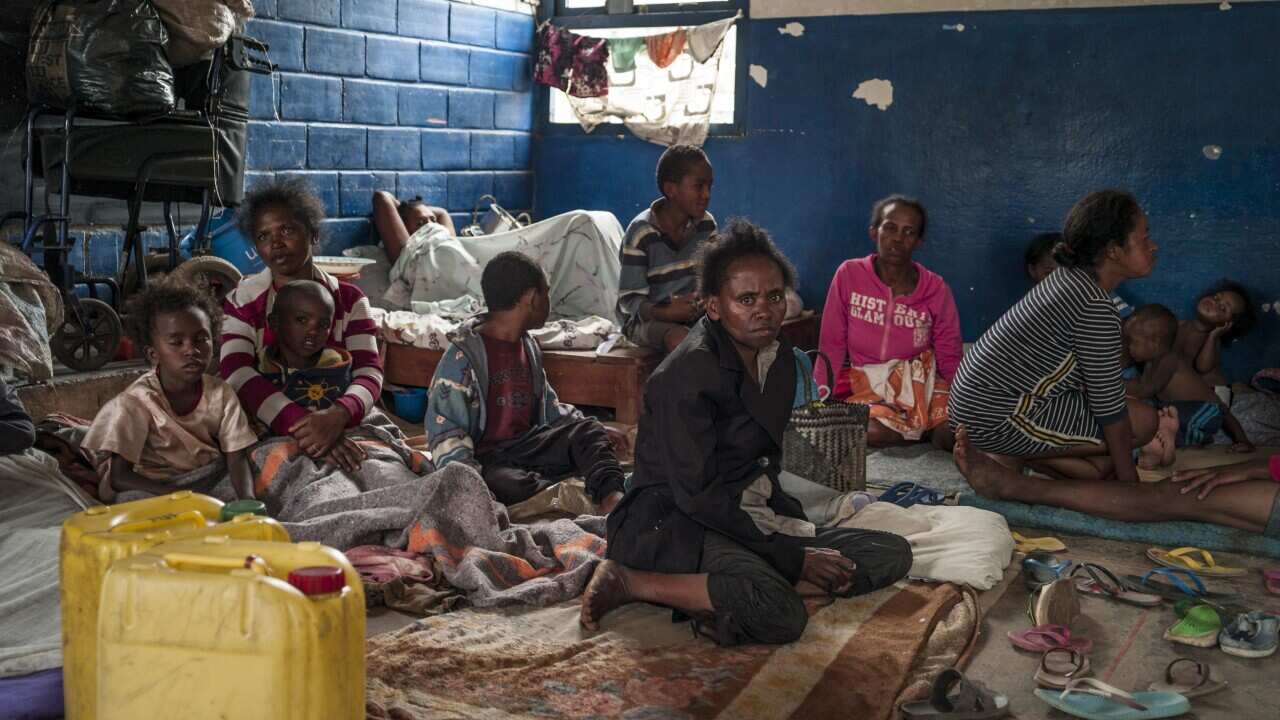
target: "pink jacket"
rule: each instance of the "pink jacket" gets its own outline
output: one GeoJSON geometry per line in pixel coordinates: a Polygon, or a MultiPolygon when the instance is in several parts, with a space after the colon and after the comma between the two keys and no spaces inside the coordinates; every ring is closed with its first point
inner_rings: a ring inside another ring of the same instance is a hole
{"type": "MultiPolygon", "coordinates": [[[[910,359],[931,348],[934,352],[939,376],[949,384],[959,366],[962,352],[962,339],[957,308],[950,288],[940,276],[915,262],[919,277],[916,289],[910,295],[894,297],[890,288],[879,279],[874,270],[874,254],[842,262],[831,282],[822,318],[820,348],[836,370],[835,397],[847,397],[850,393],[847,373],[843,371],[847,359],[851,367],[875,364],[897,359],[910,359]]],[[[826,368],[819,362],[815,368],[815,377],[820,384],[826,384],[826,368]]]]}

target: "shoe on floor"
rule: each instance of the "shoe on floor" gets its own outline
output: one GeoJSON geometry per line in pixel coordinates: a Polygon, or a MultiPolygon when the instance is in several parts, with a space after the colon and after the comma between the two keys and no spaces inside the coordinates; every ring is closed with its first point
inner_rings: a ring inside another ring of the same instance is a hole
{"type": "Polygon", "coordinates": [[[1269,656],[1275,653],[1280,642],[1280,619],[1257,611],[1238,615],[1233,623],[1219,631],[1218,641],[1223,652],[1240,657],[1251,658],[1260,658],[1269,656]]]}
{"type": "Polygon", "coordinates": [[[1228,688],[1228,682],[1220,679],[1208,664],[1184,657],[1174,659],[1166,668],[1164,680],[1151,683],[1148,689],[1154,692],[1172,692],[1180,694],[1189,699],[1210,694],[1228,688]],[[1175,668],[1189,667],[1189,672],[1180,671],[1175,674],[1175,668]]]}
{"type": "Polygon", "coordinates": [[[1165,640],[1194,647],[1208,648],[1217,645],[1222,623],[1216,609],[1204,604],[1199,604],[1190,608],[1180,620],[1165,631],[1163,636],[1165,640]]]}

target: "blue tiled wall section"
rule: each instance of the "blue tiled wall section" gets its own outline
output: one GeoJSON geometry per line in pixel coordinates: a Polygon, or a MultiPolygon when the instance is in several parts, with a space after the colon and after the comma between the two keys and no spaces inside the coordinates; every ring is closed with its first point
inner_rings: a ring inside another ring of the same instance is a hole
{"type": "Polygon", "coordinates": [[[304,177],[315,188],[329,215],[321,251],[328,255],[370,240],[371,193],[386,189],[404,200],[417,196],[459,215],[469,213],[481,195],[493,194],[512,211],[530,210],[533,200],[531,141],[534,107],[530,84],[534,26],[532,15],[442,0],[257,0],[257,17],[248,24],[248,33],[270,44],[270,59],[280,67],[274,78],[254,78],[246,182],[249,189],[280,175],[304,177]]]}

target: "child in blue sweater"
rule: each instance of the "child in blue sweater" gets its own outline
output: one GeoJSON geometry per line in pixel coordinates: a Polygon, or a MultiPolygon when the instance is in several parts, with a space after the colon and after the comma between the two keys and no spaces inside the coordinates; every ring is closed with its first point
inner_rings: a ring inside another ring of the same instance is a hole
{"type": "Polygon", "coordinates": [[[431,381],[425,424],[428,447],[437,468],[456,461],[477,469],[497,499],[505,504],[519,503],[571,474],[584,476],[587,492],[601,514],[607,514],[622,496],[624,476],[613,449],[613,431],[559,400],[547,381],[540,349],[527,331],[543,326],[549,313],[548,282],[539,265],[518,252],[503,252],[490,261],[482,273],[481,286],[488,312],[471,320],[453,334],[431,381]]]}

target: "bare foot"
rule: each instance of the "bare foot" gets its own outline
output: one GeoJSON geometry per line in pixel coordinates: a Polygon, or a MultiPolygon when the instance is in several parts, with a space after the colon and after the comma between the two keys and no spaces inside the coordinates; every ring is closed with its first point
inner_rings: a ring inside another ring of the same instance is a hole
{"type": "Polygon", "coordinates": [[[1016,482],[1020,479],[1017,472],[999,462],[987,453],[972,447],[968,439],[966,427],[960,426],[956,432],[953,456],[955,463],[962,474],[977,493],[984,497],[992,499],[1004,499],[1006,485],[1010,482],[1016,482]]]}
{"type": "Polygon", "coordinates": [[[1164,464],[1165,444],[1164,436],[1159,432],[1157,433],[1148,444],[1139,449],[1138,456],[1138,468],[1146,470],[1155,470],[1159,468],[1164,464]]]}
{"type": "Polygon", "coordinates": [[[1179,414],[1177,408],[1172,406],[1168,406],[1159,410],[1157,436],[1163,436],[1164,446],[1161,461],[1162,466],[1168,466],[1173,464],[1176,458],[1176,439],[1180,421],[1179,414]]]}
{"type": "Polygon", "coordinates": [[[594,631],[599,629],[599,622],[605,614],[616,608],[634,601],[628,586],[626,568],[611,560],[604,560],[596,569],[583,595],[580,611],[580,623],[584,628],[594,631]]]}

